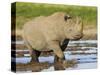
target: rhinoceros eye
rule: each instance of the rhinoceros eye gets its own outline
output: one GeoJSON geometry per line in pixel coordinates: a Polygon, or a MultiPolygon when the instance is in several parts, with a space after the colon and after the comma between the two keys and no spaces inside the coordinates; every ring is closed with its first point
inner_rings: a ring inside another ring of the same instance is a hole
{"type": "Polygon", "coordinates": [[[73,18],[69,16],[64,16],[64,20],[67,21],[67,20],[73,18]]]}

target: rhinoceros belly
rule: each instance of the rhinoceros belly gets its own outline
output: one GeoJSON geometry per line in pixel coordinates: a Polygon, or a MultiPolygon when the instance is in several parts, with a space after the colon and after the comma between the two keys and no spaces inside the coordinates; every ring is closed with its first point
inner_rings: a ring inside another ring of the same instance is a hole
{"type": "Polygon", "coordinates": [[[34,30],[32,31],[23,32],[25,33],[23,34],[24,36],[25,39],[26,37],[27,43],[29,43],[32,48],[40,51],[46,51],[47,50],[48,51],[50,49],[47,49],[47,43],[45,38],[42,33],[38,30],[34,30]]]}

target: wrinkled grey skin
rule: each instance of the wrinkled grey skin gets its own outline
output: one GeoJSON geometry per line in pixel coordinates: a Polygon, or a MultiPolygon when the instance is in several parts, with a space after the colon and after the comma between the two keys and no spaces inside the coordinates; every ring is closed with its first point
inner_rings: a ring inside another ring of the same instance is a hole
{"type": "MultiPolygon", "coordinates": [[[[67,14],[63,12],[59,12],[55,13],[51,15],[46,17],[42,16],[38,17],[33,20],[26,23],[23,28],[23,38],[25,42],[27,47],[29,48],[31,56],[32,56],[32,60],[30,61],[34,62],[37,61],[38,63],[38,58],[41,52],[50,51],[52,50],[54,52],[55,56],[55,63],[59,61],[62,62],[62,66],[63,64],[65,59],[63,51],[64,51],[68,44],[69,40],[77,40],[81,38],[82,38],[83,34],[83,26],[81,18],[77,17],[72,17],[67,14]]],[[[62,69],[64,69],[63,67],[62,69]]]]}

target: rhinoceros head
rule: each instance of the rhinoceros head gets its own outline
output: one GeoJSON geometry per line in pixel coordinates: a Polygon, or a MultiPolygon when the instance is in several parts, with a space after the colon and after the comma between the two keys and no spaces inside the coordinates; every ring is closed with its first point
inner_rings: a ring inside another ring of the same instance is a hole
{"type": "Polygon", "coordinates": [[[65,24],[64,31],[66,38],[74,40],[82,38],[83,34],[83,26],[82,19],[79,17],[72,17],[68,15],[66,15],[64,16],[65,24]]]}

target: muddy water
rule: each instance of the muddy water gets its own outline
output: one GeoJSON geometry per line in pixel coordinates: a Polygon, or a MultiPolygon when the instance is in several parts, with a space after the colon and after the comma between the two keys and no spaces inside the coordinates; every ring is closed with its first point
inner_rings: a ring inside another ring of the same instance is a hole
{"type": "MultiPolygon", "coordinates": [[[[85,69],[96,68],[97,66],[97,40],[87,40],[83,41],[85,40],[81,40],[79,41],[70,41],[68,45],[68,47],[64,53],[66,60],[73,60],[73,59],[77,60],[78,64],[77,63],[77,67],[74,67],[66,68],[66,70],[75,69],[85,69]]],[[[25,53],[24,56],[26,57],[20,57],[16,58],[16,64],[17,63],[29,63],[31,59],[30,54],[29,53],[25,53]]],[[[43,62],[54,63],[54,56],[52,55],[50,55],[45,57],[43,56],[39,57],[39,61],[42,63],[43,62]]],[[[50,68],[42,70],[43,71],[53,71],[54,70],[54,66],[51,66],[50,68]]],[[[13,43],[20,44],[24,44],[24,42],[22,41],[18,41],[16,42],[11,42],[13,43]]],[[[23,51],[23,50],[15,50],[18,51],[23,51]]],[[[15,58],[12,58],[12,62],[13,61],[15,58]]],[[[25,50],[24,51],[28,51],[29,50],[25,50]]]]}

